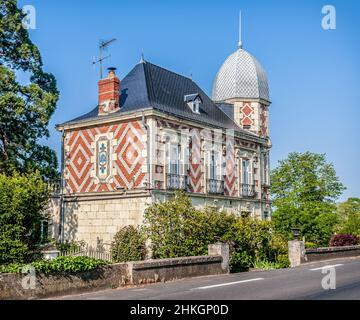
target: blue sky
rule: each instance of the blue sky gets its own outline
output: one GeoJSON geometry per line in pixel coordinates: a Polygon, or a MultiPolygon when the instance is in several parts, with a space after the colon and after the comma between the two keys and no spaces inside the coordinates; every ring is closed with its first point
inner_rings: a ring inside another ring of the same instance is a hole
{"type": "Polygon", "coordinates": [[[56,75],[61,95],[56,112],[50,124],[50,137],[45,143],[60,152],[60,135],[54,128],[55,124],[71,119],[91,110],[97,104],[97,85],[99,70],[91,65],[92,57],[97,56],[99,39],[118,38],[109,51],[111,58],[106,61],[104,67],[113,66],[118,68],[118,74],[122,79],[139,60],[143,48],[146,60],[181,74],[190,75],[210,95],[212,82],[218,69],[229,54],[236,49],[238,34],[238,13],[240,8],[243,13],[243,47],[255,56],[266,70],[269,80],[272,104],[270,108],[270,131],[273,144],[272,155],[272,167],[276,166],[278,160],[286,157],[291,151],[326,153],[328,161],[332,162],[342,181],[348,188],[341,199],[351,196],[360,196],[360,150],[359,145],[360,93],[359,86],[360,64],[359,60],[360,44],[360,1],[341,0],[271,1],[267,0],[211,1],[145,1],[105,0],[81,1],[28,0],[19,1],[19,5],[32,4],[36,9],[36,30],[30,30],[31,38],[40,49],[46,70],[56,75]],[[337,29],[324,31],[321,27],[322,7],[328,3],[336,7],[337,29]]]}

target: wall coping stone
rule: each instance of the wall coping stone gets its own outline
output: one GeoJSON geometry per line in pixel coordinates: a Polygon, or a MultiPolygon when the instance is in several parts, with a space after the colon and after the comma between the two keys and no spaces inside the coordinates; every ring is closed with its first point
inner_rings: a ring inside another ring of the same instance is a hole
{"type": "Polygon", "coordinates": [[[345,251],[360,250],[360,245],[356,245],[354,246],[347,246],[329,247],[324,247],[318,248],[306,249],[306,254],[325,253],[337,252],[341,251],[345,251]]]}
{"type": "Polygon", "coordinates": [[[222,262],[222,256],[196,256],[194,257],[185,257],[165,259],[160,259],[148,260],[137,262],[133,262],[133,270],[140,270],[158,268],[177,266],[189,265],[202,264],[215,263],[222,262]]]}

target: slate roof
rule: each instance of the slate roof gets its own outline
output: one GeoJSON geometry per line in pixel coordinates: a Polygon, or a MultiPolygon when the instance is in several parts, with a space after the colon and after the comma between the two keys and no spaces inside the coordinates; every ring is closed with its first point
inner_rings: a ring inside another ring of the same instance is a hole
{"type": "MultiPolygon", "coordinates": [[[[136,65],[125,77],[120,83],[120,110],[117,112],[128,112],[150,108],[156,110],[188,120],[194,120],[201,123],[223,128],[245,132],[231,119],[206,95],[196,83],[189,78],[180,75],[148,62],[144,61],[136,65]],[[198,94],[202,101],[200,108],[200,114],[194,114],[184,101],[184,95],[198,94]]],[[[63,124],[72,124],[92,119],[110,117],[111,115],[98,117],[98,107],[96,107],[88,113],[63,124]]],[[[246,131],[247,135],[250,132],[246,131]]]]}

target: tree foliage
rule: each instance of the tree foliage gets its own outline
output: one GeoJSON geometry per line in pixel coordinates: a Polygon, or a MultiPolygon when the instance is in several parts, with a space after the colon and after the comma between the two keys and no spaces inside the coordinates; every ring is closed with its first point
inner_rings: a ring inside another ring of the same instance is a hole
{"type": "MultiPolygon", "coordinates": [[[[258,261],[269,263],[278,263],[280,260],[288,262],[287,253],[287,242],[278,234],[273,231],[272,224],[270,221],[257,220],[250,217],[238,217],[224,236],[232,245],[232,257],[230,263],[231,269],[234,271],[242,271],[254,266],[258,261]]],[[[278,267],[287,267],[287,263],[283,263],[278,267]]]]}
{"type": "Polygon", "coordinates": [[[339,204],[337,210],[340,218],[340,222],[338,228],[339,233],[345,233],[351,234],[356,236],[360,236],[360,198],[349,198],[348,200],[339,204]]]}
{"type": "Polygon", "coordinates": [[[15,171],[26,172],[38,169],[45,178],[52,179],[57,175],[57,161],[55,152],[46,146],[39,144],[39,140],[50,136],[47,128],[50,118],[55,110],[59,95],[56,85],[56,81],[53,75],[43,71],[43,65],[39,50],[31,41],[27,30],[22,27],[23,13],[18,9],[16,0],[0,1],[0,173],[11,174],[15,171]],[[20,76],[27,79],[21,83],[16,79],[20,76]]]}
{"type": "Polygon", "coordinates": [[[296,226],[300,228],[301,234],[306,237],[306,240],[322,245],[327,245],[332,234],[335,226],[338,222],[335,201],[345,188],[337,176],[334,168],[332,164],[326,162],[326,158],[324,154],[306,153],[290,153],[287,159],[280,161],[279,166],[272,171],[271,178],[272,183],[271,190],[274,208],[273,219],[276,229],[288,239],[292,239],[292,233],[291,229],[296,226]]]}
{"type": "Polygon", "coordinates": [[[204,210],[198,210],[192,206],[191,201],[187,195],[182,192],[178,192],[174,197],[164,202],[156,202],[147,208],[144,215],[145,221],[145,230],[146,234],[151,241],[153,254],[153,258],[172,258],[186,256],[206,255],[209,244],[216,242],[216,237],[222,237],[230,227],[235,220],[235,216],[223,212],[219,212],[214,208],[209,207],[204,210]]]}
{"type": "Polygon", "coordinates": [[[208,245],[219,241],[228,243],[230,247],[231,260],[230,267],[232,271],[245,270],[254,266],[256,261],[268,262],[279,267],[284,267],[288,266],[287,249],[287,244],[282,237],[274,232],[270,222],[243,217],[222,211],[215,207],[209,206],[202,209],[197,209],[192,206],[190,198],[185,193],[179,192],[174,195],[176,196],[164,202],[156,202],[145,210],[145,234],[151,241],[154,258],[170,258],[187,256],[208,255],[208,245]]]}
{"type": "Polygon", "coordinates": [[[41,212],[47,204],[48,194],[48,190],[39,173],[29,174],[26,176],[15,173],[12,178],[0,173],[0,264],[15,262],[22,262],[26,260],[31,252],[41,240],[40,229],[41,220],[45,218],[41,212]]]}

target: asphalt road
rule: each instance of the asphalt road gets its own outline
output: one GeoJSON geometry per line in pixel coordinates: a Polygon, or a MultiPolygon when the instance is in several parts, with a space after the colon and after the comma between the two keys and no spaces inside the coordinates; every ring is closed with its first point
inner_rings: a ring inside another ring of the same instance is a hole
{"type": "Polygon", "coordinates": [[[113,289],[77,295],[64,296],[56,299],[79,300],[139,300],[190,300],[194,299],[205,300],[236,300],[249,299],[260,300],[274,299],[278,300],[291,299],[309,300],[340,299],[360,300],[360,258],[346,258],[306,264],[296,268],[265,271],[254,271],[243,273],[215,276],[208,276],[192,278],[165,283],[159,283],[150,285],[127,288],[113,289]],[[326,285],[336,285],[335,289],[323,289],[322,282],[326,285]],[[324,274],[323,266],[334,266],[324,274]],[[335,276],[335,282],[329,282],[330,273],[335,276]]]}

